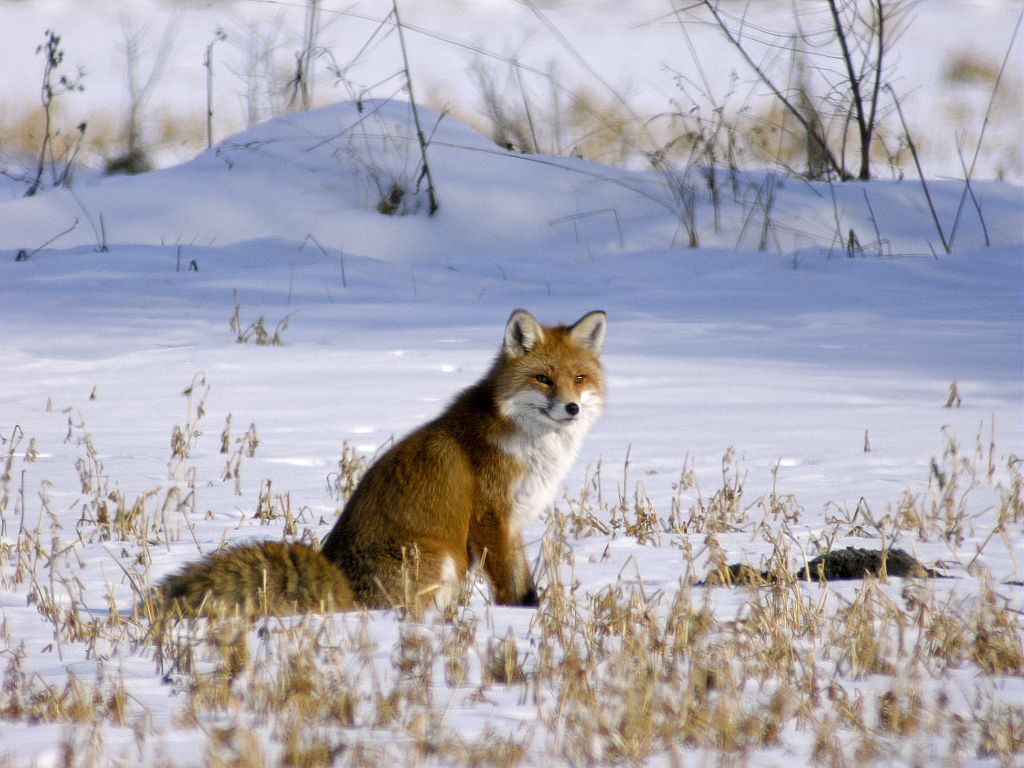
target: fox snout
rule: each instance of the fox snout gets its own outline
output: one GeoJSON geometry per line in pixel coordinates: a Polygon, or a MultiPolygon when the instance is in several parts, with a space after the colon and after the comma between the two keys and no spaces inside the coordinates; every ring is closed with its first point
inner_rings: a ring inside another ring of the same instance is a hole
{"type": "Polygon", "coordinates": [[[574,387],[566,387],[560,391],[546,393],[540,392],[536,394],[543,397],[540,409],[544,416],[562,426],[568,426],[583,420],[590,421],[591,411],[600,411],[600,393],[591,389],[578,390],[574,387]]]}
{"type": "Polygon", "coordinates": [[[581,405],[574,401],[565,402],[556,400],[548,405],[545,411],[546,415],[558,422],[563,423],[567,423],[575,420],[579,415],[581,411],[581,405]]]}

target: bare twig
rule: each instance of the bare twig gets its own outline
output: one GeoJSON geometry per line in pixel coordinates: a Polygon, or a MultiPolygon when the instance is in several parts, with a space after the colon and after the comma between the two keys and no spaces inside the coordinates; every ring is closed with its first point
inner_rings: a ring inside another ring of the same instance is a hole
{"type": "MultiPolygon", "coordinates": [[[[98,229],[91,215],[81,199],[74,190],[69,188],[68,191],[86,218],[94,234],[97,252],[109,252],[106,240],[105,226],[102,217],[100,213],[100,225],[98,229]]],[[[78,221],[76,218],[76,225],[78,221]]]]}
{"type": "MultiPolygon", "coordinates": [[[[964,175],[965,191],[970,198],[973,205],[977,213],[982,229],[986,247],[990,247],[991,243],[985,220],[980,204],[975,195],[971,180],[971,171],[967,166],[964,158],[962,142],[958,142],[957,150],[959,158],[964,175]]],[[[956,228],[959,220],[955,218],[953,228],[951,232],[950,239],[951,246],[956,233],[956,228]]],[[[959,216],[959,208],[956,216],[959,216]]]]}
{"type": "Polygon", "coordinates": [[[970,181],[973,176],[974,172],[990,119],[997,92],[1002,81],[1013,48],[1017,40],[1024,17],[1024,11],[1022,11],[1018,18],[998,74],[994,83],[970,167],[965,174],[965,186],[958,204],[950,234],[950,246],[951,248],[957,232],[962,211],[968,194],[974,196],[970,188],[970,181]]]}
{"type": "Polygon", "coordinates": [[[226,35],[222,30],[218,28],[212,41],[207,45],[204,60],[204,66],[207,70],[206,77],[207,114],[206,115],[207,139],[207,147],[212,148],[212,144],[213,94],[213,48],[216,42],[226,40],[226,35]]]}
{"type": "Polygon", "coordinates": [[[950,253],[950,246],[945,236],[931,196],[926,181],[915,145],[911,136],[897,96],[891,86],[887,84],[884,88],[889,91],[894,103],[901,122],[914,163],[938,234],[945,253],[950,253]]]}
{"type": "Polygon", "coordinates": [[[31,257],[58,239],[71,232],[79,225],[79,219],[76,217],[73,223],[67,228],[52,237],[33,250],[27,253],[25,260],[31,257]]]}
{"type": "Polygon", "coordinates": [[[417,105],[414,94],[410,68],[403,29],[399,14],[397,0],[393,0],[393,13],[395,20],[395,25],[398,31],[407,85],[422,161],[421,179],[426,179],[429,205],[428,212],[432,216],[438,209],[438,203],[427,157],[427,142],[421,127],[417,105]]]}

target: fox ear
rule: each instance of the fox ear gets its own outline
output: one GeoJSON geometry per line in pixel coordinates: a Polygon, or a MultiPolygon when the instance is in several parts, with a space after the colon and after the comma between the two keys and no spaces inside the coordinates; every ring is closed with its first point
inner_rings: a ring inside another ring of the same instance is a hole
{"type": "Polygon", "coordinates": [[[596,357],[600,355],[602,350],[606,327],[606,315],[604,311],[597,310],[586,314],[572,326],[568,330],[569,338],[577,345],[589,352],[596,357]]]}
{"type": "Polygon", "coordinates": [[[511,357],[518,357],[526,354],[533,350],[544,338],[544,331],[539,322],[525,310],[519,309],[513,311],[506,325],[504,341],[504,352],[511,357]]]}

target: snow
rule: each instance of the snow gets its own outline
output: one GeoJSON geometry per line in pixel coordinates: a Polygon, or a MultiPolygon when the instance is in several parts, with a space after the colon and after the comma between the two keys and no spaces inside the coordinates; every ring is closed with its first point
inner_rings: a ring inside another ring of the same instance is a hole
{"type": "MultiPolygon", "coordinates": [[[[974,185],[991,244],[972,205],[965,209],[951,254],[943,253],[917,180],[830,185],[743,172],[736,196],[722,195],[719,228],[706,189],[697,188],[699,248],[680,248],[679,218],[661,176],[566,159],[525,157],[498,149],[457,121],[426,110],[440,211],[429,218],[422,195],[411,194],[409,216],[379,214],[375,177],[414,185],[417,163],[408,103],[367,101],[285,116],[231,137],[188,162],[137,177],[97,179],[0,204],[0,449],[12,462],[0,532],[0,642],[8,659],[24,644],[23,671],[61,691],[70,675],[87,682],[121,680],[130,694],[126,724],[39,724],[0,719],[0,762],[57,765],[69,748],[83,761],[202,764],[213,728],[232,719],[225,712],[188,725],[185,694],[165,674],[148,644],[62,636],[27,581],[15,582],[17,542],[30,530],[41,542],[31,567],[38,584],[87,616],[129,615],[134,596],[124,572],[142,575],[140,540],[102,540],[82,521],[105,500],[151,494],[148,524],[168,531],[145,546],[152,581],[223,542],[282,536],[282,518],[263,524],[253,516],[264,492],[322,539],[339,506],[329,487],[345,441],[367,455],[431,417],[490,366],[510,310],[524,306],[544,322],[571,322],[593,308],[608,312],[606,412],[588,436],[565,486],[574,500],[601,463],[603,494],[646,495],[664,520],[678,500],[682,513],[726,482],[742,483],[746,499],[791,494],[803,510],[794,526],[809,557],[827,519],[867,508],[876,518],[896,508],[904,491],[926,499],[933,465],[955,441],[983,474],[990,453],[999,482],[1009,458],[1024,452],[1024,190],[1012,184],[985,182],[974,185]],[[224,478],[219,436],[230,414],[232,443],[253,423],[260,441],[253,456],[240,456],[240,496],[224,478]],[[269,333],[287,317],[280,347],[237,343],[229,324],[236,294],[242,329],[262,317],[269,333]],[[175,483],[169,437],[176,424],[195,438],[175,483]],[[184,513],[159,521],[161,501],[174,489],[193,493],[184,513]],[[767,214],[752,197],[773,182],[776,200],[767,214]],[[849,257],[844,242],[851,229],[865,248],[849,257]],[[958,408],[943,408],[953,381],[963,401],[958,408]]],[[[670,596],[708,569],[703,536],[662,532],[645,545],[618,530],[569,540],[576,564],[561,566],[561,585],[591,595],[620,582],[670,596]]],[[[967,499],[973,522],[960,543],[903,534],[897,543],[929,564],[940,560],[956,578],[934,588],[954,601],[978,595],[987,574],[1020,617],[1024,530],[1017,520],[1002,541],[988,539],[999,489],[982,481],[967,499]]],[[[550,691],[535,705],[513,685],[483,693],[441,683],[436,694],[446,728],[466,740],[512,735],[528,744],[525,765],[548,764],[562,737],[545,731],[550,691]]],[[[284,631],[305,620],[339,645],[364,635],[379,670],[389,670],[403,633],[420,631],[432,643],[455,630],[440,623],[402,623],[390,612],[280,621],[284,631]]],[[[536,663],[540,633],[532,610],[493,607],[480,589],[469,601],[482,643],[511,634],[536,663]]],[[[1024,700],[1020,675],[982,675],[965,666],[943,672],[955,707],[1024,700]]],[[[812,736],[791,723],[778,744],[746,755],[756,767],[810,761],[812,736]]],[[[746,615],[750,591],[689,587],[695,606],[706,602],[720,622],[746,615]]],[[[719,536],[729,562],[757,562],[772,549],[743,526],[719,536]]],[[[918,736],[895,748],[892,765],[946,757],[949,741],[918,736]]],[[[414,723],[405,731],[341,729],[349,742],[391,749],[416,738],[414,723]]],[[[954,180],[928,183],[947,233],[964,187],[954,180]]],[[[850,693],[887,690],[898,679],[850,674],[840,678],[850,693]]],[[[836,612],[856,594],[855,586],[805,590],[836,612]]],[[[529,560],[537,563],[547,531],[543,520],[525,530],[529,560]]],[[[269,760],[284,749],[270,724],[252,724],[269,760]]],[[[869,533],[843,535],[839,545],[882,547],[869,533]]],[[[273,659],[271,635],[253,635],[251,647],[273,659]]],[[[362,691],[370,682],[354,660],[345,671],[362,691]]],[[[764,701],[771,687],[743,693],[748,702],[764,701]]],[[[884,593],[897,600],[904,585],[892,578],[884,593]]],[[[714,753],[692,748],[686,760],[712,759],[714,753]]],[[[969,764],[998,765],[983,754],[969,764]]],[[[479,681],[479,659],[467,674],[479,681]]]]}

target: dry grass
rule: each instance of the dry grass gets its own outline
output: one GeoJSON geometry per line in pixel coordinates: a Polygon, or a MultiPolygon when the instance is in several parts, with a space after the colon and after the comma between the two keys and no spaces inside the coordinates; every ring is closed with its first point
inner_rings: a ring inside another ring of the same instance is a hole
{"type": "Polygon", "coordinates": [[[260,346],[279,346],[284,343],[282,335],[288,328],[289,322],[294,312],[286,314],[275,326],[272,332],[267,329],[265,318],[261,314],[257,320],[245,325],[241,318],[241,309],[236,290],[233,292],[234,310],[229,322],[229,328],[234,335],[238,343],[253,343],[260,346]]]}
{"type": "MultiPolygon", "coordinates": [[[[7,723],[62,723],[69,727],[64,747],[80,765],[102,764],[104,732],[131,727],[139,743],[156,751],[167,728],[198,734],[209,765],[405,765],[640,764],[654,759],[673,764],[755,765],[783,748],[819,766],[920,764],[918,750],[927,743],[930,764],[1018,764],[1024,752],[1024,707],[1005,691],[1019,690],[1024,671],[1019,588],[994,583],[970,553],[995,552],[1023,534],[1021,462],[1013,457],[999,467],[993,447],[980,438],[967,450],[951,437],[933,463],[929,488],[903,497],[883,514],[834,505],[812,539],[799,531],[809,512],[775,487],[753,499],[734,451],[725,454],[716,488],[702,489],[688,460],[681,471],[671,509],[662,519],[642,485],[631,481],[629,460],[611,481],[598,465],[549,516],[535,571],[546,589],[527,626],[522,611],[491,608],[473,582],[447,617],[419,611],[165,621],[143,600],[132,615],[108,584],[110,611],[101,611],[80,578],[92,543],[117,542],[121,575],[144,595],[151,548],[183,537],[173,519],[196,520],[194,448],[205,438],[233,452],[229,468],[256,449],[255,425],[240,437],[202,433],[206,383],[198,378],[188,391],[185,423],[175,427],[168,483],[130,498],[107,477],[92,438],[78,417],[69,419],[68,439],[79,448],[77,526],[61,530],[52,502],[43,494],[29,511],[9,478],[30,455],[24,436],[7,441],[0,511],[39,523],[9,532],[0,545],[0,587],[26,595],[53,630],[52,652],[98,658],[124,653],[152,659],[154,677],[175,690],[173,722],[155,728],[146,707],[112,665],[97,663],[95,677],[33,673],[25,644],[0,624],[0,718],[7,723]],[[904,538],[948,546],[956,580],[869,578],[856,582],[809,584],[791,576],[810,556],[851,534],[881,547],[904,538]],[[642,564],[623,562],[616,581],[589,587],[581,573],[609,573],[600,563],[576,562],[581,547],[593,552],[616,542],[673,552],[680,576],[674,587],[648,588],[642,564]],[[754,543],[763,554],[748,572],[768,576],[736,580],[728,566],[725,539],[754,543]],[[998,500],[982,514],[972,498],[981,492],[998,500]]],[[[352,490],[367,462],[347,446],[329,481],[340,502],[352,490]]],[[[294,525],[289,494],[271,494],[268,481],[259,497],[267,525],[294,525]]]]}
{"type": "MultiPolygon", "coordinates": [[[[57,130],[55,154],[60,157],[65,156],[78,137],[77,125],[86,124],[77,160],[88,167],[101,168],[109,161],[123,154],[126,141],[124,134],[124,121],[106,110],[97,111],[69,117],[57,103],[53,120],[57,130]]],[[[150,146],[158,150],[169,149],[176,153],[195,153],[205,148],[205,123],[201,113],[183,114],[179,111],[163,110],[148,116],[146,123],[150,146]]],[[[31,157],[38,154],[44,128],[43,115],[37,107],[18,104],[0,104],[0,143],[4,158],[23,156],[31,157]]]]}

